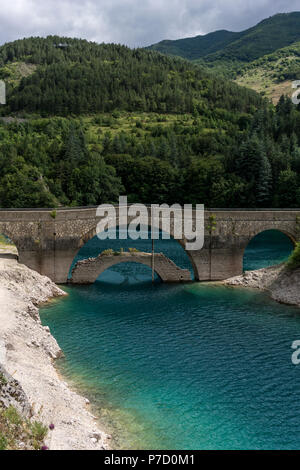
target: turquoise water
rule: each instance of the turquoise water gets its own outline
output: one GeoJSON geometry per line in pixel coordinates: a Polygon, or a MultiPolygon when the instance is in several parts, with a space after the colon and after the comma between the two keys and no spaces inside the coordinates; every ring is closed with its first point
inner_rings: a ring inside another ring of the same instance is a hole
{"type": "MultiPolygon", "coordinates": [[[[68,287],[69,298],[57,301],[42,309],[42,322],[50,327],[67,356],[58,363],[64,375],[93,402],[101,422],[113,433],[113,443],[116,448],[141,449],[298,449],[300,436],[300,407],[298,397],[300,385],[300,368],[293,365],[291,359],[293,341],[300,338],[300,313],[298,309],[277,304],[260,292],[193,283],[184,285],[165,285],[159,282],[151,283],[151,271],[146,267],[135,264],[124,264],[104,273],[92,287],[68,287]]],[[[273,232],[273,255],[269,249],[266,263],[286,257],[290,250],[289,244],[283,245],[282,238],[275,244],[273,232]]],[[[177,264],[187,262],[177,242],[157,242],[177,256],[177,264]]],[[[246,254],[245,265],[259,263],[251,247],[246,254]]],[[[258,239],[257,255],[261,255],[261,243],[258,239]]],[[[94,244],[93,251],[100,250],[94,244]]]]}
{"type": "Polygon", "coordinates": [[[244,257],[244,270],[253,270],[278,264],[286,260],[293,250],[293,243],[286,235],[278,231],[270,230],[262,233],[252,239],[247,248],[244,257]]]}

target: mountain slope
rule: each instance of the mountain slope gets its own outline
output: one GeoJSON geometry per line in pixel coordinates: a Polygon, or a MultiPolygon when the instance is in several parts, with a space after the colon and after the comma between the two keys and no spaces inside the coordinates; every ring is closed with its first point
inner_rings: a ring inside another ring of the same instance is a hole
{"type": "Polygon", "coordinates": [[[205,56],[216,52],[223,48],[227,45],[241,37],[243,33],[237,33],[224,30],[213,32],[202,36],[200,35],[195,37],[176,40],[164,40],[145,49],[154,50],[165,54],[178,56],[190,60],[196,60],[205,56]]]}
{"type": "Polygon", "coordinates": [[[211,207],[300,207],[300,110],[288,100],[282,99],[275,108],[254,91],[239,86],[183,59],[165,56],[154,51],[134,50],[118,45],[99,45],[85,41],[51,36],[45,39],[31,38],[7,44],[0,48],[0,78],[4,78],[8,85],[8,104],[0,108],[3,117],[0,121],[0,207],[53,207],[61,205],[95,205],[105,202],[117,202],[119,194],[128,194],[128,202],[157,203],[202,203],[211,207]]]}
{"type": "Polygon", "coordinates": [[[285,14],[278,14],[264,20],[255,26],[249,29],[239,33],[234,33],[226,31],[222,31],[194,38],[158,43],[149,48],[165,53],[179,55],[185,58],[198,61],[198,63],[214,68],[222,69],[231,72],[250,62],[291,44],[300,40],[300,12],[294,12],[285,14]]]}
{"type": "Polygon", "coordinates": [[[300,78],[300,42],[296,42],[290,46],[280,49],[273,53],[265,56],[243,67],[237,75],[236,82],[241,85],[253,89],[277,103],[281,95],[284,94],[291,96],[293,92],[292,81],[300,78]]]}
{"type": "Polygon", "coordinates": [[[46,39],[38,38],[31,38],[7,44],[0,48],[0,77],[8,82],[8,106],[2,108],[2,113],[23,111],[34,112],[41,112],[45,115],[56,115],[83,114],[99,112],[110,112],[116,110],[179,113],[192,112],[195,106],[219,107],[230,110],[248,111],[251,105],[258,106],[260,101],[259,96],[222,79],[214,77],[202,69],[180,59],[167,57],[152,51],[147,51],[140,49],[132,50],[124,46],[111,44],[101,45],[81,40],[50,36],[46,39]],[[20,69],[20,63],[26,72],[21,78],[13,72],[20,69]]]}

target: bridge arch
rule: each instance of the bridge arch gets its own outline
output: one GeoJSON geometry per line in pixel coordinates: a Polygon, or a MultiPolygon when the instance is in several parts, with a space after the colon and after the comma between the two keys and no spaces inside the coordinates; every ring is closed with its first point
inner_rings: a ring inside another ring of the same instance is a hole
{"type": "MultiPolygon", "coordinates": [[[[93,284],[101,274],[111,267],[124,263],[131,263],[142,264],[152,269],[152,256],[150,253],[138,252],[124,252],[117,255],[103,253],[98,256],[99,257],[86,259],[77,262],[72,271],[71,283],[76,284],[93,284]]],[[[184,282],[191,281],[191,275],[189,270],[180,268],[163,254],[157,252],[154,256],[154,271],[163,282],[184,282]]]]}
{"type": "Polygon", "coordinates": [[[18,238],[14,233],[8,226],[8,224],[1,224],[0,222],[0,234],[6,237],[13,242],[16,247],[18,248],[18,238]]]}
{"type": "Polygon", "coordinates": [[[297,242],[297,235],[291,231],[281,228],[279,228],[273,225],[270,225],[270,227],[265,227],[261,229],[258,229],[250,234],[247,240],[245,248],[247,248],[247,245],[256,237],[266,232],[270,232],[272,231],[281,233],[291,240],[290,241],[293,243],[294,247],[295,246],[297,242]]]}
{"type": "MultiPolygon", "coordinates": [[[[74,265],[74,261],[78,256],[82,248],[89,242],[97,236],[97,226],[96,223],[93,227],[89,228],[89,230],[81,234],[76,251],[74,254],[73,260],[71,261],[68,272],[69,272],[69,276],[74,265]]],[[[186,242],[185,240],[174,239],[172,231],[168,232],[163,232],[170,236],[170,238],[180,245],[186,255],[191,267],[195,280],[199,280],[199,275],[197,266],[191,253],[185,248],[186,242]]],[[[125,226],[120,225],[117,219],[116,225],[112,227],[118,230],[125,226]]],[[[159,240],[155,240],[155,242],[164,241],[161,237],[159,240]]],[[[149,226],[144,230],[151,229],[151,226],[149,226]]],[[[160,233],[163,233],[161,229],[157,227],[160,231],[160,233]]],[[[132,245],[136,242],[132,241],[132,245]]],[[[161,246],[160,248],[162,251],[163,249],[161,246]]],[[[112,240],[113,243],[116,240],[112,240]]]]}
{"type": "Polygon", "coordinates": [[[295,236],[290,232],[283,229],[273,228],[259,231],[251,237],[249,239],[242,252],[243,256],[243,270],[253,270],[276,265],[285,261],[292,252],[297,242],[295,236]]]}
{"type": "Polygon", "coordinates": [[[4,252],[6,246],[6,251],[11,246],[12,250],[14,256],[19,254],[19,251],[17,239],[15,241],[14,238],[15,238],[11,232],[5,228],[3,229],[0,225],[0,254],[4,252]]]}

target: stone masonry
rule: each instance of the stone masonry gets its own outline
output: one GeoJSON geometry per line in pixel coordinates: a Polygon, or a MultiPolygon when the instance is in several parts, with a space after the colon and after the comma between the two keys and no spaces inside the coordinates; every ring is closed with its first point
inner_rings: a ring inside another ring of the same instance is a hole
{"type": "MultiPolygon", "coordinates": [[[[69,270],[76,255],[82,246],[96,235],[97,224],[101,220],[96,214],[96,208],[71,208],[73,209],[41,210],[0,210],[0,233],[7,235],[17,246],[20,262],[42,274],[47,276],[56,283],[67,283],[69,270]]],[[[193,251],[186,251],[194,271],[195,279],[201,281],[222,280],[242,274],[243,268],[243,258],[245,249],[253,237],[266,230],[276,229],[284,233],[294,242],[300,241],[300,209],[274,210],[254,210],[206,209],[205,214],[205,241],[204,246],[201,250],[193,251]]],[[[177,240],[185,250],[186,240],[177,240]]],[[[118,226],[118,208],[116,223],[118,226]]],[[[172,226],[169,234],[172,236],[172,226]]]]}
{"type": "MultiPolygon", "coordinates": [[[[125,252],[118,255],[111,255],[101,254],[96,258],[91,258],[84,260],[78,262],[73,269],[71,281],[74,284],[90,284],[95,282],[96,280],[104,271],[112,266],[122,263],[134,262],[142,264],[152,268],[152,253],[137,252],[129,253],[125,252]]],[[[191,276],[190,271],[179,267],[163,254],[161,253],[154,253],[154,270],[163,282],[186,282],[191,281],[191,276]]]]}

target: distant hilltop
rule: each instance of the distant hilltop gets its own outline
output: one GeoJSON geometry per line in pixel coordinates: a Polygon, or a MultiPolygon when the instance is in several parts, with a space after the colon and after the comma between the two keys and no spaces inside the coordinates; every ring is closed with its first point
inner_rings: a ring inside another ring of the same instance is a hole
{"type": "Polygon", "coordinates": [[[291,82],[300,78],[300,11],[290,13],[279,13],[264,20],[255,26],[241,32],[234,32],[223,30],[210,33],[206,35],[176,40],[164,40],[147,48],[151,50],[155,50],[164,54],[179,56],[211,69],[218,73],[235,80],[241,85],[252,89],[271,99],[276,103],[282,94],[290,95],[292,91],[291,82]]]}

